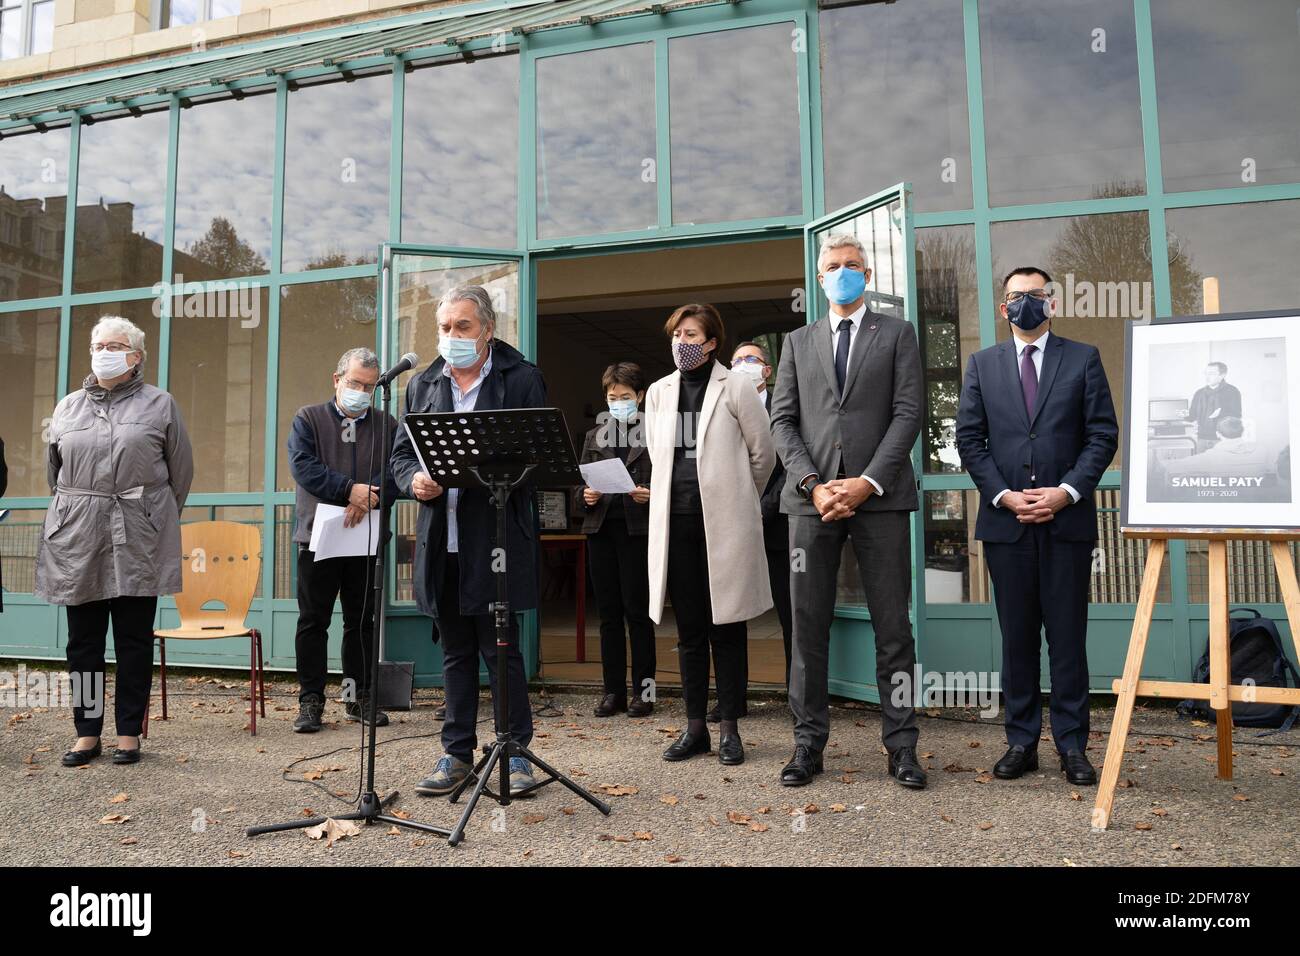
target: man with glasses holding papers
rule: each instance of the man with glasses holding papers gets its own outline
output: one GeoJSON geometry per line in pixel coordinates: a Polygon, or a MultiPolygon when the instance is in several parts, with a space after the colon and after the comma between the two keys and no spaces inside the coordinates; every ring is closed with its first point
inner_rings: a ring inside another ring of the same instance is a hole
{"type": "MultiPolygon", "coordinates": [[[[296,733],[319,732],[325,699],[328,630],[336,598],[341,600],[344,623],[342,655],[346,719],[359,722],[368,711],[366,697],[370,685],[365,663],[371,659],[374,628],[373,554],[318,558],[310,545],[318,504],[344,507],[343,525],[351,528],[369,520],[378,525],[379,515],[368,515],[377,506],[380,476],[388,482],[387,501],[392,501],[401,495],[381,459],[379,427],[388,428],[390,445],[396,431],[396,421],[381,409],[371,407],[371,399],[381,371],[374,351],[356,347],[342,354],[333,376],[334,395],[329,401],[297,410],[287,444],[290,469],[296,484],[294,541],[298,544],[297,583],[299,617],[296,635],[296,655],[300,689],[300,710],[293,726],[296,733]]],[[[388,725],[387,714],[376,712],[376,726],[388,725]]]]}

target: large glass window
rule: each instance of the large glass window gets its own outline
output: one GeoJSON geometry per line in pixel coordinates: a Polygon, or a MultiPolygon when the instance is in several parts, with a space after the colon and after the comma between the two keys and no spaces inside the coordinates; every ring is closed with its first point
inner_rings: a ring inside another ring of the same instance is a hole
{"type": "Polygon", "coordinates": [[[340,356],[349,349],[361,347],[377,350],[376,317],[376,281],[373,277],[341,281],[290,285],[282,288],[279,322],[280,339],[276,440],[277,444],[276,488],[282,491],[293,491],[296,487],[288,466],[286,443],[294,416],[300,407],[330,400],[333,392],[332,376],[340,356]]]}
{"type": "Polygon", "coordinates": [[[264,486],[263,476],[269,298],[266,287],[233,284],[223,292],[187,294],[174,299],[170,344],[169,388],[179,405],[193,445],[195,465],[194,492],[260,492],[264,486]]]}
{"type": "Polygon", "coordinates": [[[1246,7],[1209,0],[1151,0],[1151,10],[1164,189],[1174,191],[1240,186],[1256,183],[1290,183],[1300,181],[1300,54],[1298,11],[1295,0],[1254,0],[1246,7]]]}
{"type": "Polygon", "coordinates": [[[392,77],[387,73],[344,81],[330,82],[304,87],[290,94],[287,103],[282,253],[282,270],[290,272],[375,262],[378,244],[388,238],[388,186],[390,161],[392,77]]]}
{"type": "Polygon", "coordinates": [[[980,30],[989,202],[994,206],[1134,195],[1145,191],[1144,159],[1137,73],[1135,27],[1132,0],[1067,0],[1045,5],[1030,5],[1017,0],[979,0],[980,30]]]}
{"type": "MultiPolygon", "coordinates": [[[[42,507],[37,509],[13,509],[0,524],[0,562],[3,566],[4,588],[7,593],[33,593],[37,549],[43,529],[46,509],[42,507]]],[[[6,644],[19,643],[10,638],[10,632],[5,631],[6,644]]],[[[16,613],[11,609],[8,614],[12,616],[16,613]]]]}
{"type": "Polygon", "coordinates": [[[403,139],[402,241],[439,245],[490,248],[513,248],[518,242],[517,212],[519,136],[519,58],[513,55],[450,63],[413,71],[405,76],[403,139]]]}
{"type": "Polygon", "coordinates": [[[669,40],[669,60],[672,217],[674,223],[698,223],[797,215],[802,211],[800,115],[795,30],[789,22],[757,27],[678,37],[669,40]]]}
{"type": "Polygon", "coordinates": [[[973,226],[950,226],[916,230],[916,264],[919,330],[927,390],[927,412],[924,436],[924,465],[926,473],[951,473],[963,471],[955,440],[956,414],[965,367],[969,356],[980,348],[980,328],[973,226]]]}
{"type": "Polygon", "coordinates": [[[962,0],[922,0],[900,4],[852,5],[819,12],[821,68],[822,140],[824,153],[825,209],[833,211],[861,198],[866,183],[881,187],[907,180],[913,185],[915,208],[923,212],[971,207],[972,196],[962,0]]]}
{"type": "Polygon", "coordinates": [[[983,543],[975,538],[975,527],[979,506],[978,492],[971,490],[926,491],[923,495],[925,552],[925,599],[927,604],[986,603],[991,601],[990,583],[986,564],[983,557],[983,543]]]}
{"type": "MultiPolygon", "coordinates": [[[[995,299],[990,308],[1001,302],[1003,276],[1013,268],[1030,265],[1046,269],[1058,287],[1056,316],[1052,318],[1051,331],[1064,337],[1098,346],[1123,433],[1125,323],[1155,315],[1147,214],[1138,212],[1001,223],[991,225],[995,299]]],[[[999,317],[997,325],[997,341],[1010,339],[1009,323],[999,317]]],[[[1120,467],[1121,443],[1111,467],[1120,467]]],[[[1190,277],[1180,272],[1179,283],[1190,286],[1190,277]]]]}
{"type": "Polygon", "coordinates": [[[144,331],[146,338],[143,376],[149,384],[157,385],[159,378],[160,342],[159,337],[160,321],[155,312],[156,298],[77,306],[72,309],[71,321],[68,390],[72,391],[82,387],[91,370],[89,349],[92,329],[102,316],[121,316],[128,319],[144,331]]]}
{"type": "MultiPolygon", "coordinates": [[[[44,496],[50,494],[46,471],[46,428],[57,401],[57,375],[60,314],[58,308],[31,311],[0,313],[0,363],[5,371],[0,376],[0,436],[4,440],[8,477],[6,497],[44,496]]],[[[9,582],[6,565],[6,586],[13,587],[9,582]]],[[[9,522],[0,522],[1,530],[9,522]]]]}
{"type": "Polygon", "coordinates": [[[542,238],[591,235],[599,233],[651,229],[657,227],[657,173],[654,44],[641,43],[542,58],[536,61],[537,108],[536,179],[537,233],[542,238]]]}
{"type": "Polygon", "coordinates": [[[1289,308],[1300,302],[1300,273],[1295,266],[1300,260],[1300,200],[1173,209],[1166,213],[1169,238],[1171,280],[1177,274],[1182,287],[1175,303],[1174,314],[1199,314],[1209,311],[1222,313],[1289,308]]]}
{"type": "Polygon", "coordinates": [[[8,301],[56,295],[62,291],[69,141],[69,131],[65,128],[44,133],[6,137],[0,144],[0,258],[0,300],[8,301]]]}
{"type": "Polygon", "coordinates": [[[95,292],[151,286],[162,278],[162,265],[168,149],[169,114],[166,109],[138,116],[82,125],[79,149],[77,201],[74,240],[73,292],[95,292]]]}
{"type": "Polygon", "coordinates": [[[275,156],[275,97],[271,94],[197,104],[182,111],[177,176],[174,270],[185,282],[261,274],[270,271],[272,197],[275,156]]]}

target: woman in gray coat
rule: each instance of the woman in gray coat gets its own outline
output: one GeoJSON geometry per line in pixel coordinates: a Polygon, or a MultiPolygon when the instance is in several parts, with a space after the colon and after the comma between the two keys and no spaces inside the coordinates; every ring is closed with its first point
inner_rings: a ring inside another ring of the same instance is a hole
{"type": "Polygon", "coordinates": [[[152,680],[153,626],[158,596],[181,590],[179,515],[194,475],[191,446],[173,396],[144,382],[145,338],[143,331],[123,317],[104,316],[91,331],[92,373],[56,406],[49,428],[48,478],[53,493],[37,552],[35,594],[53,604],[67,606],[68,633],[67,660],[75,696],[74,721],[79,739],[62,761],[65,766],[81,766],[99,755],[104,712],[105,642],[111,618],[116,656],[115,713],[118,740],[114,763],[135,763],[152,680]]]}

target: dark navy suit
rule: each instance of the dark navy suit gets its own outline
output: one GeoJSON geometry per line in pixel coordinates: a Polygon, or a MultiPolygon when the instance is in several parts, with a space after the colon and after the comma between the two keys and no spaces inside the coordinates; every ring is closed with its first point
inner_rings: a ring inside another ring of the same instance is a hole
{"type": "Polygon", "coordinates": [[[1050,334],[1043,350],[1036,405],[1031,415],[1026,407],[1014,341],[1004,342],[972,355],[966,370],[957,418],[956,439],[963,466],[971,475],[981,496],[975,537],[983,542],[1003,638],[1002,682],[1008,744],[1036,748],[1041,728],[1039,685],[1041,632],[1046,629],[1051,679],[1051,728],[1058,751],[1084,750],[1087,744],[1089,675],[1086,654],[1086,634],[1092,550],[1098,535],[1093,491],[1118,447],[1118,428],[1110,391],[1097,348],[1050,334]],[[1021,524],[1012,510],[992,504],[1001,491],[1068,485],[1081,496],[1043,524],[1021,524]]]}

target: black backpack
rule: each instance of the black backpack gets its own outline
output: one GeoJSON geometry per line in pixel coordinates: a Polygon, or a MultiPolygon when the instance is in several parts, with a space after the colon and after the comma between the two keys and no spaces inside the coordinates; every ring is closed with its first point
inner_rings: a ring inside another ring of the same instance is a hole
{"type": "MultiPolygon", "coordinates": [[[[1250,613],[1250,617],[1230,619],[1230,684],[1241,684],[1251,681],[1257,687],[1288,687],[1288,673],[1300,688],[1300,674],[1286,656],[1276,624],[1252,608],[1234,608],[1230,613],[1240,611],[1250,613]]],[[[1289,707],[1284,704],[1259,703],[1232,701],[1231,706],[1234,726],[1279,728],[1272,733],[1289,731],[1300,716],[1300,705],[1289,707]]],[[[1187,699],[1177,705],[1178,715],[1211,720],[1214,716],[1208,701],[1187,699]]],[[[1208,683],[1210,672],[1208,640],[1207,647],[1194,669],[1191,680],[1196,683],[1208,683]]]]}

